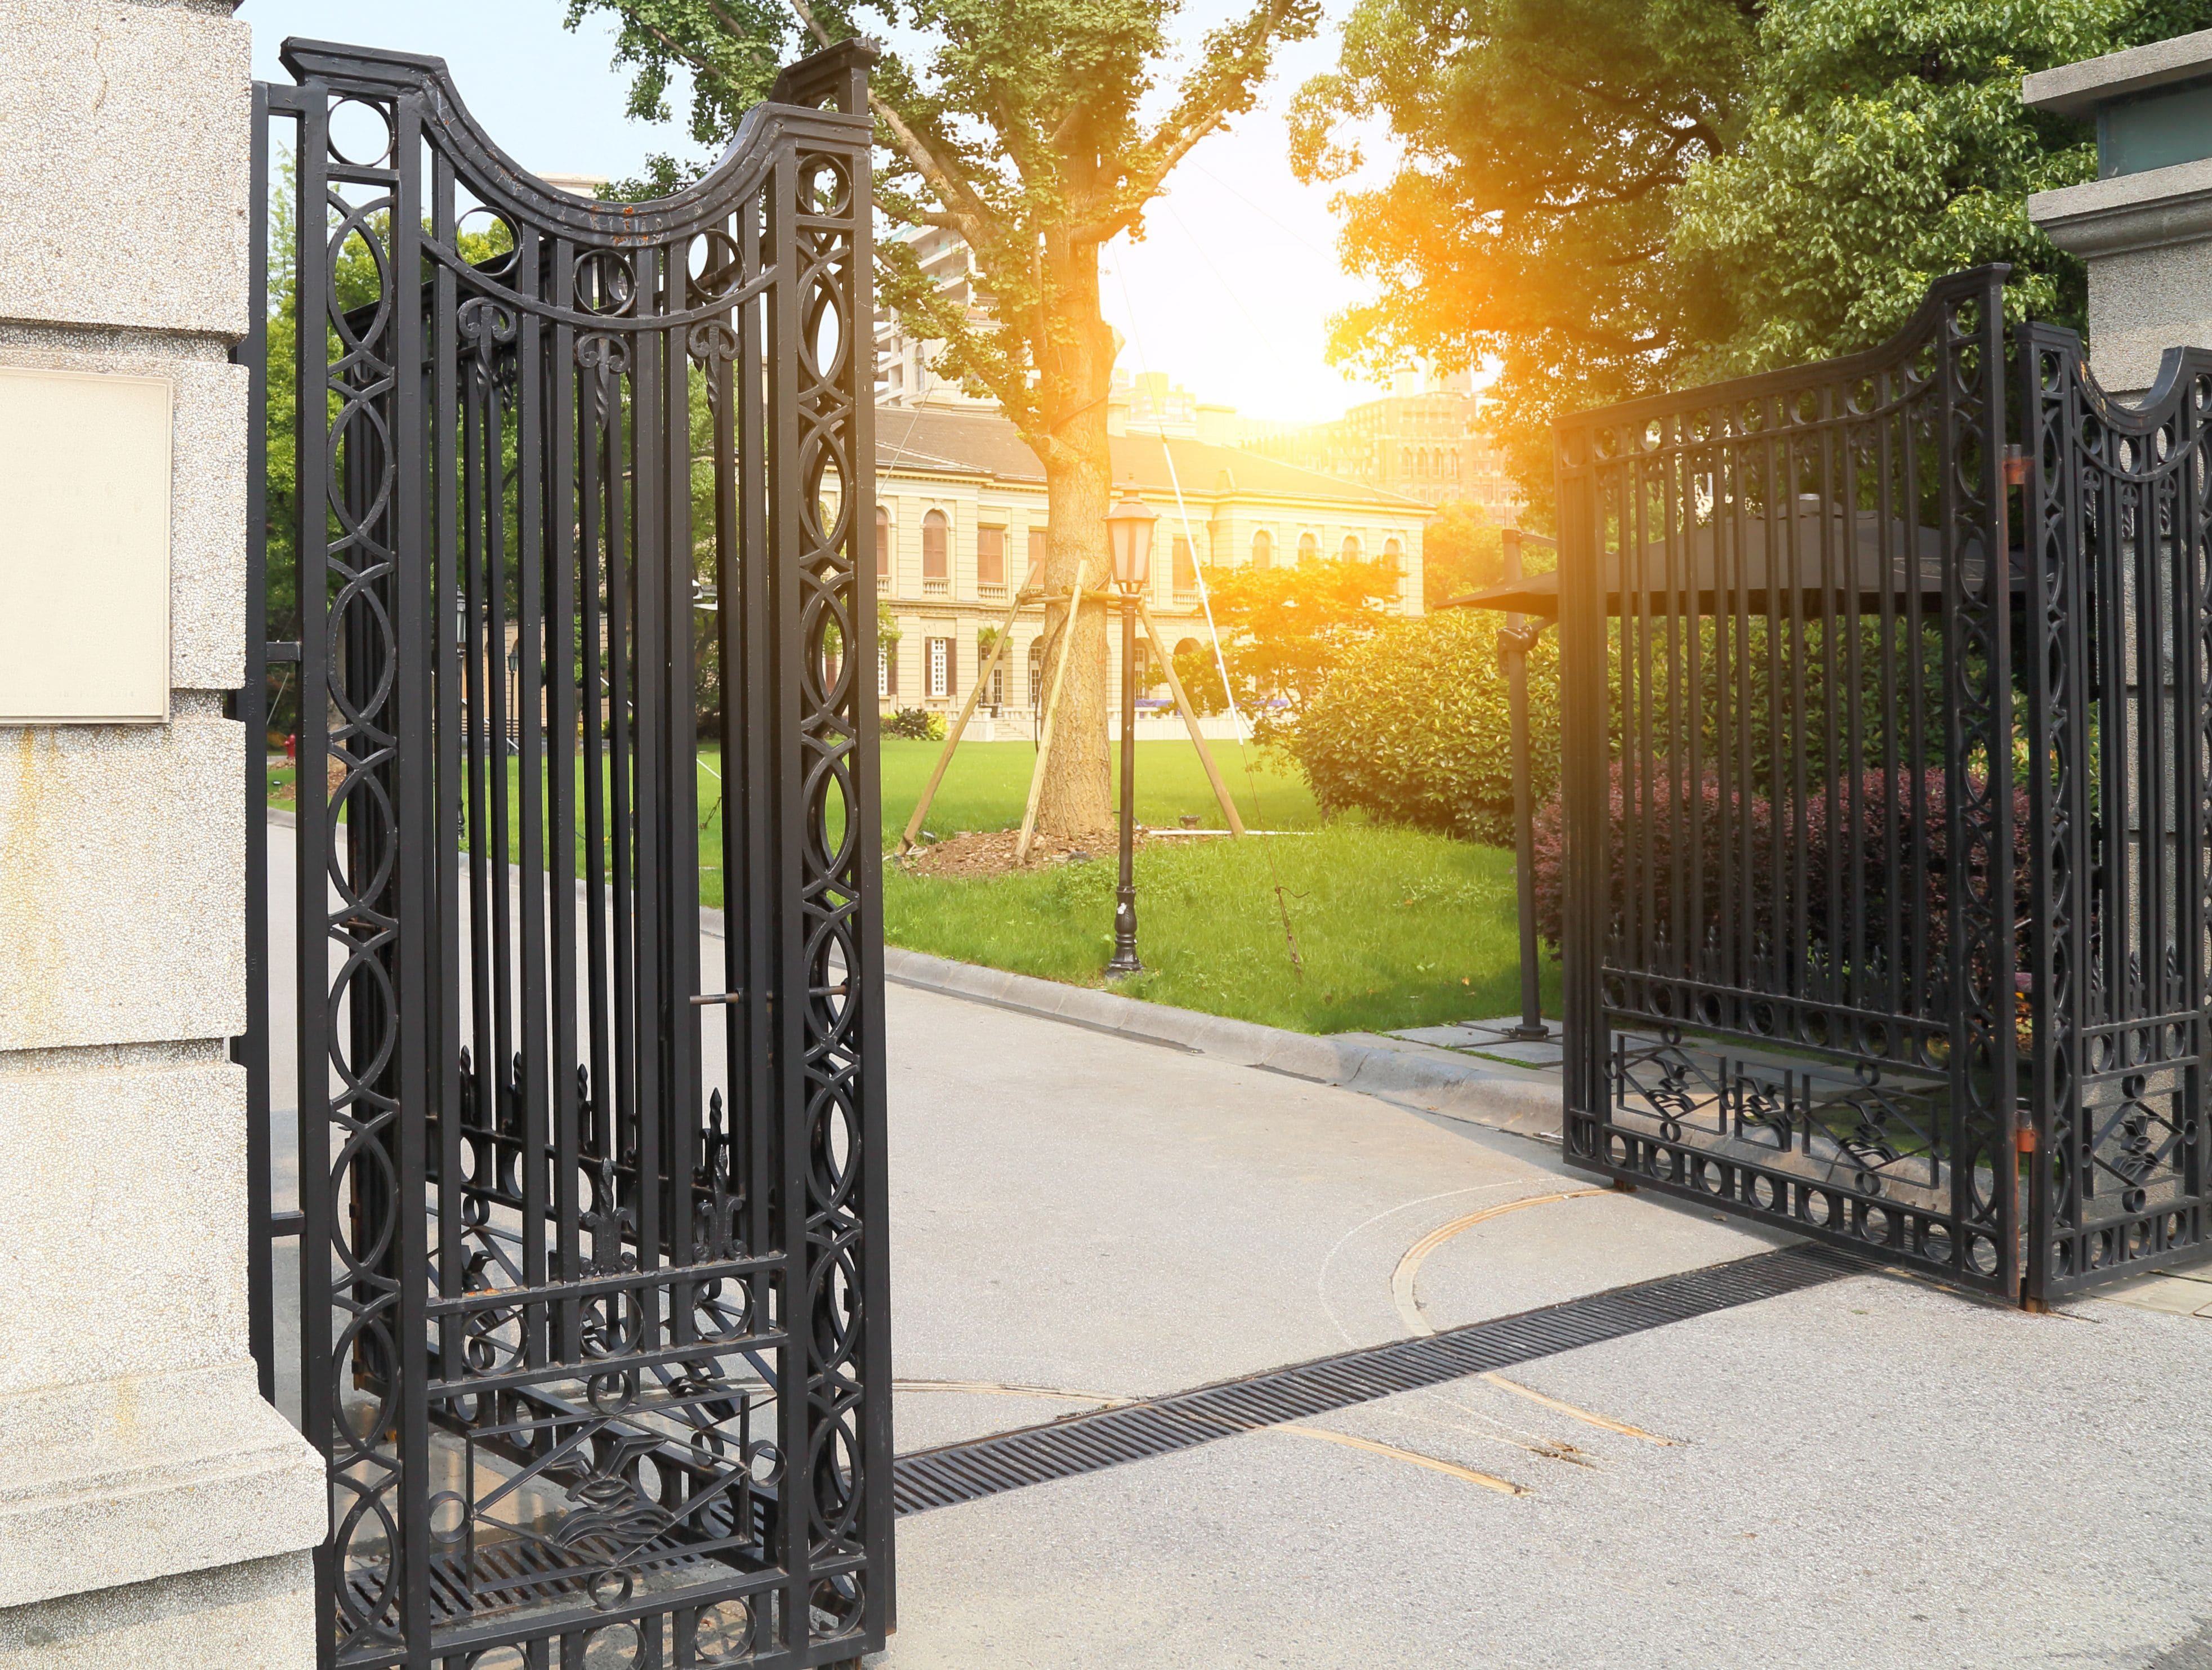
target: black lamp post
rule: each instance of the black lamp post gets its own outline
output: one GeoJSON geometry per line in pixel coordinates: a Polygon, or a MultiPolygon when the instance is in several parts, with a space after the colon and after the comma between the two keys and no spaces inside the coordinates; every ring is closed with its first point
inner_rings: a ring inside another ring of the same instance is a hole
{"type": "Polygon", "coordinates": [[[1133,868],[1133,818],[1135,604],[1148,579],[1150,553],[1156,516],[1131,489],[1107,517],[1111,550],[1113,580],[1121,594],[1122,629],[1121,671],[1121,744],[1119,830],[1119,874],[1115,918],[1115,950],[1105,972],[1116,978],[1142,970],[1136,951],[1136,922],[1133,868]]]}

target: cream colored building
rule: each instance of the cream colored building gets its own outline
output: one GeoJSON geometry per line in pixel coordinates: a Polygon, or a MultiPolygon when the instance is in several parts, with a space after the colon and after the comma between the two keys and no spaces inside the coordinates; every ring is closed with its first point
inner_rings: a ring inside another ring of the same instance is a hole
{"type": "MultiPolygon", "coordinates": [[[[879,408],[877,416],[878,585],[902,635],[880,659],[878,683],[883,707],[956,712],[973,685],[982,659],[979,635],[995,628],[1032,562],[1042,556],[1048,513],[1043,468],[1009,422],[993,412],[928,405],[879,408]]],[[[1110,439],[1116,495],[1130,483],[1158,514],[1148,603],[1171,652],[1210,641],[1199,590],[1201,566],[1282,565],[1346,551],[1395,561],[1405,613],[1421,612],[1421,538],[1430,507],[1406,495],[1325,476],[1195,437],[1118,433],[1110,439]]],[[[980,711],[1025,730],[1042,701],[1041,610],[1022,615],[980,711]]],[[[1119,681],[1119,631],[1109,634],[1110,678],[1119,681]]]]}

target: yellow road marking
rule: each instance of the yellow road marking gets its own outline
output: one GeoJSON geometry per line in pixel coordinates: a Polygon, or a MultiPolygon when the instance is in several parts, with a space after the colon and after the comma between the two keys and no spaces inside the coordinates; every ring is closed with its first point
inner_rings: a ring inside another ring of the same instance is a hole
{"type": "MultiPolygon", "coordinates": [[[[1394,1303],[1402,1321],[1415,1335],[1430,1336],[1437,1333],[1422,1311],[1416,1295],[1416,1278],[1420,1266],[1431,1254],[1468,1230],[1499,1217],[1538,1205],[1613,1193],[1608,1188],[1587,1188],[1522,1198],[1480,1210],[1440,1226],[1414,1243],[1401,1258],[1390,1278],[1394,1303]]],[[[1492,1371],[1478,1376],[1490,1384],[1598,1428],[1661,1446],[1672,1446],[1674,1440],[1573,1406],[1509,1380],[1492,1371]]]]}
{"type": "Polygon", "coordinates": [[[1340,1432],[1296,1424],[1283,1424],[1264,1430],[1287,1433],[1367,1452],[1449,1475],[1501,1494],[1516,1497],[1529,1493],[1527,1488],[1509,1480],[1417,1452],[1340,1432]]]}
{"type": "Polygon", "coordinates": [[[1662,1447],[1672,1447],[1678,1441],[1576,1406],[1509,1380],[1493,1371],[1481,1373],[1480,1379],[1528,1400],[1590,1424],[1662,1447]]]}

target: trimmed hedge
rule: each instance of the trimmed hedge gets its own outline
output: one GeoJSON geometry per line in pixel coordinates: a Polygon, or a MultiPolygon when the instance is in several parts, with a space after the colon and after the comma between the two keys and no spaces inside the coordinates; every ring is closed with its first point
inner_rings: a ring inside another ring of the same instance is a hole
{"type": "MultiPolygon", "coordinates": [[[[1512,840],[1511,757],[1508,685],[1498,653],[1503,616],[1467,610],[1450,610],[1392,623],[1347,648],[1298,720],[1288,745],[1324,812],[1360,809],[1379,820],[1408,824],[1490,844],[1510,845],[1512,840]]],[[[1528,656],[1532,789],[1540,802],[1552,792],[1558,769],[1557,663],[1553,635],[1547,633],[1528,656]]]]}

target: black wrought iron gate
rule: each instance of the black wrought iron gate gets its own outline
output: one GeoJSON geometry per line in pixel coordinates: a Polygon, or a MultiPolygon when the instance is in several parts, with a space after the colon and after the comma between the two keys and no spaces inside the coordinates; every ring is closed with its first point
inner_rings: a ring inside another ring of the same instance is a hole
{"type": "Polygon", "coordinates": [[[436,60],[293,40],[283,55],[298,85],[257,88],[261,197],[294,230],[277,242],[255,391],[280,440],[268,494],[270,584],[295,586],[298,640],[270,647],[298,665],[296,966],[300,1174],[298,1212],[264,1212],[255,1242],[256,1346],[276,1380],[271,1240],[298,1235],[302,1427],[330,1460],[331,1534],[320,1556],[319,1636],[325,1665],[526,1668],[842,1663],[883,1643],[892,1610],[875,704],[855,675],[873,664],[872,513],[869,49],[852,44],[788,69],[711,174],[662,202],[595,206],[544,186],[484,138],[436,60]],[[701,879],[720,874],[726,926],[702,984],[701,879]]]}
{"type": "Polygon", "coordinates": [[[1569,1162],[2034,1303],[2210,1244],[2204,1113],[2212,1023],[2212,354],[2170,354],[2157,390],[2124,406],[2097,389],[2071,332],[2003,321],[2004,268],[1945,278],[1896,338],[1863,355],[1576,416],[1559,424],[1566,1044],[1565,1154],[1569,1162]]]}
{"type": "Polygon", "coordinates": [[[2212,353],[2169,349],[2153,391],[2123,404],[2097,386],[2072,332],[2030,325],[2017,332],[2017,418],[2023,444],[2023,638],[2035,761],[2032,864],[2039,882],[2023,963],[2035,999],[2029,1087],[2034,1151],[2027,1167],[2030,1294],[2047,1300],[2153,1265],[2201,1257],[2212,1249],[2206,1096],[2212,1058],[2212,353]]]}

